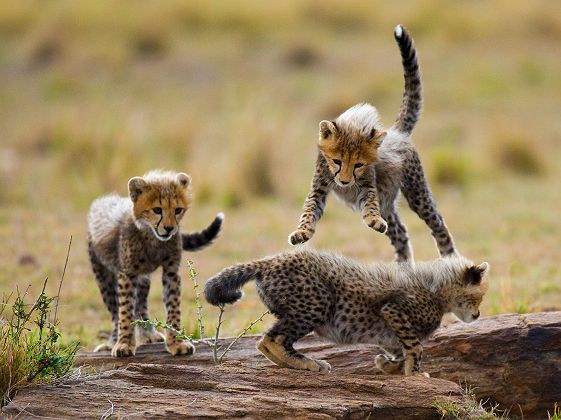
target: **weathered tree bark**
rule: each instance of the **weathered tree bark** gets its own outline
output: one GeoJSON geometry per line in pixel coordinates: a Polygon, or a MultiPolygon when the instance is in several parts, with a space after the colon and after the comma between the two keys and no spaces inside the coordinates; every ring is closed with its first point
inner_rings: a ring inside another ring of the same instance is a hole
{"type": "Polygon", "coordinates": [[[432,376],[471,386],[478,399],[488,399],[499,403],[502,408],[510,409],[511,415],[521,417],[521,411],[525,418],[547,418],[547,410],[553,412],[554,402],[561,402],[561,312],[550,312],[521,315],[513,314],[487,318],[472,324],[455,324],[447,328],[441,328],[426,346],[425,368],[432,376]]]}
{"type": "Polygon", "coordinates": [[[93,377],[67,381],[61,385],[30,388],[21,392],[2,412],[23,418],[35,415],[54,417],[97,417],[112,411],[115,415],[138,417],[167,416],[277,418],[281,417],[300,418],[440,418],[432,405],[439,400],[451,400],[461,403],[464,397],[461,387],[472,386],[477,398],[496,401],[516,415],[522,411],[526,419],[546,417],[546,410],[552,410],[554,401],[561,401],[561,312],[521,315],[505,315],[483,319],[471,324],[455,324],[439,329],[432,340],[425,344],[423,367],[433,378],[381,376],[372,362],[379,350],[369,345],[335,346],[308,336],[296,346],[310,356],[329,360],[334,370],[329,374],[319,374],[274,367],[254,349],[256,337],[247,337],[241,340],[227,356],[227,362],[220,366],[213,365],[209,349],[203,345],[197,346],[197,354],[191,357],[173,357],[167,354],[161,344],[141,347],[135,357],[126,359],[113,359],[106,353],[84,353],[77,358],[77,365],[87,364],[101,370],[109,370],[93,377]]]}

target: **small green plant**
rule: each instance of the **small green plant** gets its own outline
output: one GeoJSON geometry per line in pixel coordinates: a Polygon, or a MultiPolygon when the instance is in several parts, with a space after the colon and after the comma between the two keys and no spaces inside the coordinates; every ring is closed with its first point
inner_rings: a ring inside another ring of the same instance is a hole
{"type": "Polygon", "coordinates": [[[561,404],[560,406],[557,402],[555,403],[554,404],[553,412],[551,415],[548,409],[547,416],[548,414],[548,420],[561,420],[561,404]]]}
{"type": "Polygon", "coordinates": [[[175,333],[177,338],[181,340],[188,340],[196,344],[202,343],[207,345],[213,350],[213,361],[217,364],[221,364],[225,356],[237,342],[251,330],[258,322],[262,321],[264,317],[270,313],[270,311],[266,311],[253,321],[236,336],[220,354],[223,347],[218,345],[220,330],[223,321],[224,309],[223,305],[219,306],[219,313],[217,326],[215,330],[214,337],[210,338],[205,338],[204,333],[203,315],[197,278],[197,273],[191,260],[188,260],[188,274],[192,281],[195,292],[195,300],[197,305],[198,323],[199,330],[198,333],[199,337],[195,338],[191,335],[186,334],[184,330],[177,330],[170,324],[157,320],[139,320],[133,321],[133,324],[146,328],[150,327],[166,329],[175,333]]]}
{"type": "Polygon", "coordinates": [[[42,290],[34,303],[26,304],[25,299],[27,292],[22,295],[18,289],[12,303],[12,295],[5,297],[0,305],[0,405],[6,405],[17,391],[30,384],[44,382],[65,376],[71,368],[79,343],[65,344],[60,343],[61,335],[56,325],[56,320],[52,322],[49,319],[55,297],[47,297],[45,291],[46,279],[42,290]]]}
{"type": "Polygon", "coordinates": [[[474,394],[472,389],[468,388],[465,391],[466,397],[464,401],[456,402],[458,401],[442,400],[433,402],[433,407],[437,410],[442,419],[449,420],[457,419],[460,420],[483,420],[508,419],[508,412],[501,412],[498,408],[498,404],[488,406],[487,401],[478,401],[474,394]]]}
{"type": "Polygon", "coordinates": [[[29,304],[25,302],[29,290],[22,294],[18,289],[12,301],[13,293],[3,297],[0,307],[0,406],[7,404],[17,391],[30,384],[46,382],[62,377],[68,374],[73,364],[74,357],[80,344],[76,342],[68,345],[61,343],[61,335],[57,327],[57,316],[58,300],[68,260],[72,239],[71,237],[62,277],[59,286],[57,297],[49,297],[45,291],[47,280],[44,282],[42,290],[34,302],[29,304]],[[52,321],[50,319],[55,299],[56,304],[52,321]]]}

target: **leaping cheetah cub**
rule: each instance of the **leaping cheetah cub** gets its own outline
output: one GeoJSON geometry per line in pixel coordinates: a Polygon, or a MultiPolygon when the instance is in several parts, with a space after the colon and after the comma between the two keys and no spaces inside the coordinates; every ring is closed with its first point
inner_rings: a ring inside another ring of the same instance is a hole
{"type": "Polygon", "coordinates": [[[387,353],[376,358],[376,367],[387,373],[402,373],[407,376],[421,373],[420,366],[422,351],[421,342],[437,329],[445,313],[452,313],[465,322],[472,322],[480,316],[479,307],[487,287],[486,276],[489,266],[486,262],[476,265],[461,256],[455,256],[412,265],[408,263],[380,263],[364,265],[343,257],[311,250],[299,250],[229,267],[213,277],[205,284],[205,297],[213,306],[236,302],[242,295],[240,288],[248,281],[255,279],[258,293],[264,303],[278,319],[256,347],[271,361],[279,366],[305,370],[327,372],[332,368],[326,361],[309,359],[292,347],[295,342],[312,331],[337,343],[371,343],[382,347],[387,353]]]}
{"type": "Polygon", "coordinates": [[[397,209],[397,202],[400,191],[410,207],[429,227],[441,256],[453,255],[457,252],[453,239],[438,209],[426,179],[419,155],[411,139],[412,132],[420,116],[422,105],[422,85],[417,53],[411,37],[402,25],[398,25],[394,30],[394,36],[401,53],[405,83],[402,102],[397,119],[392,127],[385,129],[380,122],[378,111],[372,105],[364,103],[353,106],[331,121],[325,120],[320,122],[317,158],[311,187],[304,204],[297,229],[289,235],[289,243],[293,245],[304,243],[312,238],[326,206],[327,196],[331,191],[344,203],[359,213],[367,226],[388,236],[395,249],[397,261],[413,261],[413,252],[405,226],[400,219],[397,209]]]}
{"type": "MultiPolygon", "coordinates": [[[[109,341],[97,347],[94,351],[111,350],[113,357],[134,356],[136,347],[135,332],[132,323],[133,318],[148,320],[147,300],[150,284],[150,274],[162,265],[163,273],[164,299],[168,323],[180,330],[180,307],[181,279],[178,273],[182,249],[191,250],[199,249],[212,242],[220,230],[223,218],[221,212],[208,228],[198,233],[180,234],[179,224],[191,202],[191,177],[184,173],[152,171],[141,177],[133,177],[128,184],[130,200],[113,194],[100,198],[92,204],[88,217],[88,244],[90,261],[105,304],[111,314],[114,327],[109,341]]],[[[174,355],[194,353],[194,346],[187,341],[178,340],[173,333],[166,331],[165,339],[167,351],[174,355]]],[[[139,328],[138,332],[143,342],[163,341],[164,337],[152,328],[139,328]]]]}

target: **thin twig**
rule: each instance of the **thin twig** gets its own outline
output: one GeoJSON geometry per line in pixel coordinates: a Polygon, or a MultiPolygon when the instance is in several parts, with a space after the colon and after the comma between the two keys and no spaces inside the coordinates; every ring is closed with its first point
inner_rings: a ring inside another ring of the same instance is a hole
{"type": "Polygon", "coordinates": [[[204,340],[204,327],[202,319],[202,308],[198,286],[197,279],[196,280],[197,273],[193,266],[193,261],[187,259],[187,263],[189,267],[189,275],[191,278],[194,285],[195,299],[197,304],[197,308],[198,318],[200,340],[204,340]]]}
{"type": "Polygon", "coordinates": [[[59,304],[61,288],[64,280],[65,274],[66,271],[69,258],[70,251],[72,243],[72,234],[70,237],[65,262],[57,294],[56,298],[57,300],[55,308],[53,324],[56,324],[58,308],[59,304]]]}
{"type": "Polygon", "coordinates": [[[112,416],[114,412],[114,405],[112,401],[108,399],[109,404],[110,402],[110,407],[106,410],[100,418],[100,420],[105,420],[112,416]]]}
{"type": "Polygon", "coordinates": [[[219,314],[217,327],[216,328],[214,342],[212,347],[213,351],[213,358],[214,362],[218,364],[219,363],[221,362],[222,357],[218,358],[218,348],[217,350],[220,328],[223,322],[222,318],[224,313],[224,305],[219,305],[220,312],[219,314]]]}
{"type": "Polygon", "coordinates": [[[270,311],[266,311],[258,318],[253,321],[235,338],[228,346],[224,351],[218,360],[219,363],[221,363],[223,358],[226,354],[237,341],[242,337],[257,323],[263,320],[264,317],[270,313],[270,311]]]}
{"type": "Polygon", "coordinates": [[[28,408],[31,403],[28,403],[25,407],[21,409],[19,413],[11,420],[14,420],[18,418],[16,417],[18,417],[28,408]]]}

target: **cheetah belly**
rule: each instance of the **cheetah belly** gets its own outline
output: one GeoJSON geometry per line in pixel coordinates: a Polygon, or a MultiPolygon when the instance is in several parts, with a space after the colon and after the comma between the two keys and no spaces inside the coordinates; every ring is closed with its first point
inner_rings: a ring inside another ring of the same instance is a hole
{"type": "Polygon", "coordinates": [[[381,347],[395,347],[399,342],[394,332],[387,327],[384,321],[380,319],[372,322],[368,322],[360,323],[356,320],[352,320],[343,325],[336,326],[328,324],[322,326],[315,329],[314,332],[320,337],[339,344],[355,344],[360,343],[371,344],[375,344],[381,347]]]}
{"type": "Polygon", "coordinates": [[[339,201],[350,207],[353,211],[357,212],[359,211],[358,198],[360,190],[356,185],[346,188],[340,187],[336,185],[333,189],[334,194],[339,201]]]}

